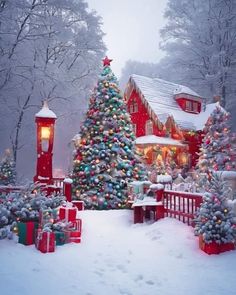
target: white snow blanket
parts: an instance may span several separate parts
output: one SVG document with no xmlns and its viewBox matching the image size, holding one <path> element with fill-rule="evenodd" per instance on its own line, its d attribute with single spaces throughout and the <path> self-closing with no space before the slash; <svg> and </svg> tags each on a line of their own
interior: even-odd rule
<svg viewBox="0 0 236 295">
<path fill-rule="evenodd" d="M 209 256 L 198 249 L 198 238 L 193 235 L 193 229 L 177 220 L 167 218 L 154 223 L 133 224 L 133 210 L 112 210 L 110 211 L 80 211 L 79 214 L 83 221 L 82 244 L 68 244 L 56 247 L 56 252 L 44 254 L 36 250 L 35 246 L 26 246 L 7 240 L 0 241 L 0 249 L 1 273 L 0 278 L 1 294 L 8 295 L 40 295 L 44 294 L 69 295 L 101 295 L 105 294 L 118 295 L 178 295 L 190 293 L 194 295 L 235 295 L 235 271 L 236 251 L 232 251 L 218 255 Z"/>
</svg>

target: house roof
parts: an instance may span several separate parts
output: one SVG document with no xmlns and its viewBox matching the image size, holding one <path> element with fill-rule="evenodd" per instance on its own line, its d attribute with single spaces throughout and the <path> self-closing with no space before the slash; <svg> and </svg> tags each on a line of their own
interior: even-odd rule
<svg viewBox="0 0 236 295">
<path fill-rule="evenodd" d="M 184 144 L 180 141 L 167 137 L 161 137 L 154 135 L 145 135 L 147 136 L 143 136 L 136 138 L 135 143 L 139 145 L 152 144 L 157 144 L 166 146 L 169 145 L 181 147 L 186 147 L 186 144 Z"/>
<path fill-rule="evenodd" d="M 198 114 L 185 112 L 181 108 L 178 104 L 174 97 L 177 94 L 183 93 L 189 96 L 194 100 L 199 100 L 201 96 L 189 88 L 185 86 L 180 85 L 156 78 L 150 78 L 138 75 L 132 75 L 129 81 L 134 88 L 140 93 L 140 97 L 150 113 L 152 118 L 157 118 L 164 125 L 169 117 L 173 117 L 174 121 L 181 129 L 194 130 L 202 130 L 210 115 L 219 103 L 207 104 L 205 108 L 202 108 L 202 112 Z"/>
</svg>

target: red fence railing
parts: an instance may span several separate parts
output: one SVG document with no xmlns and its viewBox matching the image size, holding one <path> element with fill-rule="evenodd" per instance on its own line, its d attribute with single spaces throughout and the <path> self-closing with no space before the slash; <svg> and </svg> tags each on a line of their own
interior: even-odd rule
<svg viewBox="0 0 236 295">
<path fill-rule="evenodd" d="M 49 192 L 47 193 L 50 194 L 54 192 L 58 193 L 61 192 L 61 193 L 63 192 L 64 178 L 53 178 L 52 183 L 51 185 L 45 185 L 45 188 L 39 184 L 39 188 L 43 191 Z M 26 190 L 26 187 L 24 186 L 0 186 L 0 194 L 7 194 L 15 192 L 20 192 Z M 36 190 L 37 188 L 37 182 L 36 184 Z"/>
<path fill-rule="evenodd" d="M 202 202 L 202 196 L 201 194 L 185 192 L 179 192 L 166 190 L 165 189 L 164 194 L 163 202 L 165 210 L 165 216 L 175 218 L 183 222 L 193 226 L 194 225 L 193 220 L 196 212 Z"/>
</svg>

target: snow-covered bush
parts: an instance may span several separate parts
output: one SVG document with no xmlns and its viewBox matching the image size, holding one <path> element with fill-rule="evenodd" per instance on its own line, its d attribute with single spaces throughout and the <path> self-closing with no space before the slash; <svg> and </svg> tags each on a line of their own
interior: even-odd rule
<svg viewBox="0 0 236 295">
<path fill-rule="evenodd" d="M 46 197 L 44 193 L 39 192 L 35 193 L 32 193 L 32 186 L 26 190 L 21 192 L 15 193 L 11 193 L 3 195 L 0 195 L 0 239 L 9 236 L 9 225 L 11 230 L 14 226 L 14 222 L 19 221 L 28 221 L 32 220 L 37 221 L 39 218 L 39 213 L 40 209 L 52 208 L 56 208 L 59 206 L 65 201 L 65 197 L 61 195 L 51 196 Z"/>
</svg>

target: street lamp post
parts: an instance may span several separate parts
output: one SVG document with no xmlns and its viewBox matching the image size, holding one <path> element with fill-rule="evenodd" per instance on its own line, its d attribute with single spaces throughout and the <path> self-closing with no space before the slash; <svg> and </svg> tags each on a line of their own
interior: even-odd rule
<svg viewBox="0 0 236 295">
<path fill-rule="evenodd" d="M 47 101 L 44 101 L 43 107 L 35 116 L 35 120 L 37 127 L 37 159 L 36 174 L 34 177 L 34 182 L 38 182 L 46 184 L 51 184 L 53 179 L 52 170 L 53 145 L 54 137 L 54 127 L 57 117 L 54 112 L 50 110 L 48 106 Z"/>
</svg>

